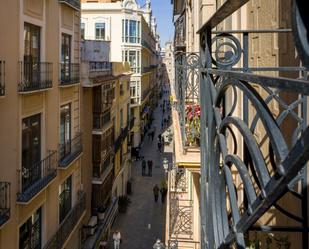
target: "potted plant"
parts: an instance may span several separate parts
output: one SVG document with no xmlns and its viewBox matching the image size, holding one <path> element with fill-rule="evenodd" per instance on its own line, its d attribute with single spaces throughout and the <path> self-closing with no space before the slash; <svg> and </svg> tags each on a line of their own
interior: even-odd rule
<svg viewBox="0 0 309 249">
<path fill-rule="evenodd" d="M 188 105 L 186 108 L 186 131 L 188 143 L 187 144 L 192 146 L 200 146 L 200 105 L 196 104 L 192 105 Z"/>
<path fill-rule="evenodd" d="M 118 200 L 118 204 L 119 212 L 121 213 L 125 213 L 127 209 L 127 208 L 131 202 L 131 201 L 128 196 L 124 195 L 123 196 L 119 196 Z"/>
</svg>

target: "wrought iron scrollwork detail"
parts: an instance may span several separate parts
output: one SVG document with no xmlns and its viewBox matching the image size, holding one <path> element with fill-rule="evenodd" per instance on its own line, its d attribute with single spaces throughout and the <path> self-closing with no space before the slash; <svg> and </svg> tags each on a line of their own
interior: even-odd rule
<svg viewBox="0 0 309 249">
<path fill-rule="evenodd" d="M 226 68 L 231 67 L 237 64 L 240 60 L 242 51 L 240 42 L 239 41 L 236 37 L 230 34 L 224 33 L 223 33 L 216 35 L 212 40 L 212 45 L 215 46 L 214 55 L 213 57 L 212 55 L 212 60 L 213 64 L 217 66 L 219 68 Z"/>
</svg>

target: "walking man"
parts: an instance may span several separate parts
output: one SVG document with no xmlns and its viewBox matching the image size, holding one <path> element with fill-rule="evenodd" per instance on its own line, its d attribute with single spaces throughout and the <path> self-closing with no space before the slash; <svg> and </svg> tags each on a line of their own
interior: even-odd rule
<svg viewBox="0 0 309 249">
<path fill-rule="evenodd" d="M 161 195 L 161 200 L 162 204 L 164 204 L 167 193 L 167 190 L 165 186 L 164 186 L 160 189 Z"/>
<path fill-rule="evenodd" d="M 156 243 L 153 245 L 153 249 L 164 249 L 165 247 L 161 241 L 159 240 L 161 239 L 157 239 Z"/>
<path fill-rule="evenodd" d="M 142 165 L 142 176 L 145 176 L 146 164 L 146 162 L 143 158 Z"/>
<path fill-rule="evenodd" d="M 152 164 L 153 164 L 152 160 L 148 160 L 148 176 L 152 176 Z"/>
<path fill-rule="evenodd" d="M 158 186 L 156 183 L 155 186 L 153 188 L 154 199 L 156 203 L 158 201 L 159 191 L 160 191 Z"/>
<path fill-rule="evenodd" d="M 114 247 L 114 249 L 118 249 L 120 248 L 121 236 L 120 232 L 117 230 L 113 233 Z"/>
</svg>

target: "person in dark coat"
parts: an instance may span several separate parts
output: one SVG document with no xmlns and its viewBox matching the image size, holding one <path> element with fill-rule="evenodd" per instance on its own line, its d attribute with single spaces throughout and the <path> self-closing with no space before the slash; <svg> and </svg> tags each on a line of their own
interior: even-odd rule
<svg viewBox="0 0 309 249">
<path fill-rule="evenodd" d="M 155 186 L 153 188 L 154 199 L 156 203 L 158 200 L 159 192 L 160 190 L 157 184 L 155 184 Z"/>
<path fill-rule="evenodd" d="M 153 164 L 152 160 L 148 160 L 147 165 L 148 163 L 148 176 L 152 176 L 152 164 Z"/>
<path fill-rule="evenodd" d="M 144 159 L 142 162 L 142 176 L 146 175 L 145 174 L 146 166 L 146 162 Z"/>
<path fill-rule="evenodd" d="M 167 195 L 167 191 L 166 187 L 162 187 L 160 190 L 161 194 L 161 199 L 162 205 L 165 201 L 166 195 Z"/>
</svg>

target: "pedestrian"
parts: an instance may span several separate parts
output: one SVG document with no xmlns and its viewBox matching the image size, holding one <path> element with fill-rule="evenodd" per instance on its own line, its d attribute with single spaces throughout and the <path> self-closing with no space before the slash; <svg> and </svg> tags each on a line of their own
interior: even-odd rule
<svg viewBox="0 0 309 249">
<path fill-rule="evenodd" d="M 163 127 L 164 123 L 162 118 L 161 124 L 161 128 L 163 131 Z"/>
<path fill-rule="evenodd" d="M 119 249 L 120 247 L 121 239 L 121 235 L 119 231 L 117 230 L 115 230 L 115 232 L 113 234 L 114 245 L 114 249 Z"/>
<path fill-rule="evenodd" d="M 161 141 L 159 142 L 158 143 L 158 149 L 160 153 L 162 152 L 161 149 L 162 149 L 162 145 Z"/>
<path fill-rule="evenodd" d="M 151 134 L 152 142 L 154 137 L 155 131 L 155 130 L 153 130 Z"/>
<path fill-rule="evenodd" d="M 153 187 L 154 201 L 157 202 L 158 200 L 159 192 L 160 190 L 157 184 L 156 183 L 154 187 Z"/>
<path fill-rule="evenodd" d="M 146 175 L 145 174 L 146 166 L 146 162 L 143 158 L 142 165 L 142 176 Z"/>
<path fill-rule="evenodd" d="M 158 141 L 161 141 L 162 137 L 162 135 L 160 133 L 158 136 Z"/>
<path fill-rule="evenodd" d="M 153 164 L 152 160 L 148 160 L 147 164 L 148 162 L 148 176 L 152 176 L 152 164 Z"/>
<path fill-rule="evenodd" d="M 167 190 L 165 186 L 164 186 L 160 189 L 161 195 L 161 199 L 162 205 L 165 201 L 166 195 L 167 194 Z"/>
<path fill-rule="evenodd" d="M 156 243 L 153 245 L 153 249 L 164 249 L 165 248 L 163 244 L 160 240 L 161 239 L 157 239 Z"/>
</svg>

